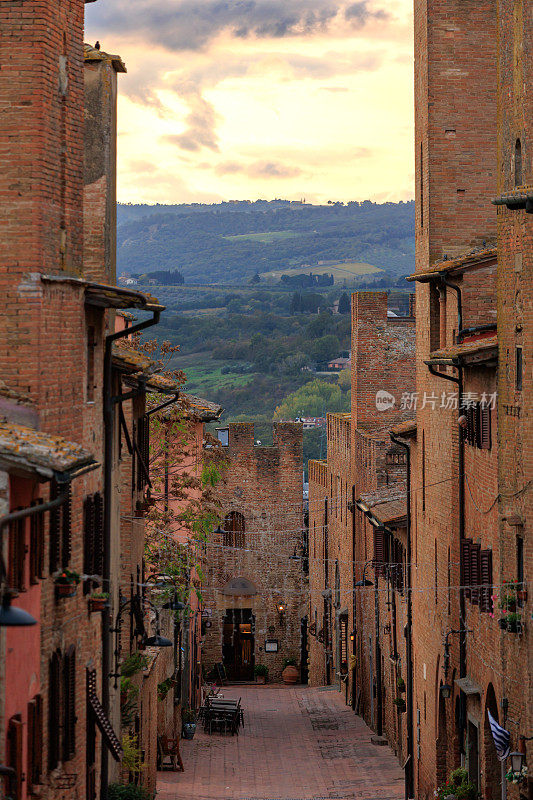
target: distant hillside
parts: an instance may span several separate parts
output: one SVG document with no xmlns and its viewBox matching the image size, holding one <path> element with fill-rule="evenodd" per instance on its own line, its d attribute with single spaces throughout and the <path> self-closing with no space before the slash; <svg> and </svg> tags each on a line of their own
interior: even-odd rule
<svg viewBox="0 0 533 800">
<path fill-rule="evenodd" d="M 323 262 L 364 262 L 396 276 L 409 273 L 414 270 L 414 202 L 375 204 L 369 201 L 317 206 L 280 200 L 231 202 L 212 205 L 118 205 L 118 272 L 143 273 L 159 270 L 177 270 L 184 275 L 186 283 L 245 283 L 255 274 L 298 268 Z"/>
</svg>

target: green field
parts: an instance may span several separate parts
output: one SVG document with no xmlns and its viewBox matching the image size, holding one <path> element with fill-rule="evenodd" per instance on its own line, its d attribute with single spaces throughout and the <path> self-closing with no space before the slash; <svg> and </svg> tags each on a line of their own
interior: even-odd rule
<svg viewBox="0 0 533 800">
<path fill-rule="evenodd" d="M 170 367 L 183 369 L 187 377 L 187 383 L 183 386 L 184 391 L 200 395 L 205 394 L 206 399 L 210 400 L 209 393 L 222 388 L 228 388 L 247 386 L 253 379 L 253 374 L 229 373 L 222 375 L 220 362 L 216 362 L 208 360 L 202 364 L 197 363 L 202 360 L 202 355 L 198 354 L 194 357 L 195 363 L 186 363 L 193 360 L 189 357 L 175 357 Z"/>
<path fill-rule="evenodd" d="M 335 283 L 340 283 L 347 282 L 354 277 L 384 271 L 366 262 L 348 262 L 325 265 L 303 267 L 295 269 L 276 270 L 264 273 L 261 273 L 261 279 L 266 282 L 273 281 L 271 282 L 279 281 L 282 275 L 289 275 L 294 276 L 304 274 L 311 274 L 315 275 L 328 274 L 333 274 Z"/>
<path fill-rule="evenodd" d="M 257 242 L 265 244 L 270 244 L 279 241 L 302 236 L 302 232 L 286 230 L 288 231 L 275 231 L 259 233 L 253 233 L 236 235 L 224 236 L 222 238 L 233 241 L 248 241 Z"/>
</svg>

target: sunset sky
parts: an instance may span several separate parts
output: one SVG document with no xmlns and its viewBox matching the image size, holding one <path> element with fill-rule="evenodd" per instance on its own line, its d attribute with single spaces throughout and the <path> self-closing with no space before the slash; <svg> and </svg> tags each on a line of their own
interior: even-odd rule
<svg viewBox="0 0 533 800">
<path fill-rule="evenodd" d="M 108 0 L 86 6 L 86 42 L 100 41 L 102 50 L 122 55 L 129 73 L 119 76 L 119 200 L 126 202 L 214 202 L 231 199 L 306 198 L 309 203 L 331 200 L 405 200 L 413 198 L 413 115 L 412 0 L 216 0 Z"/>
</svg>

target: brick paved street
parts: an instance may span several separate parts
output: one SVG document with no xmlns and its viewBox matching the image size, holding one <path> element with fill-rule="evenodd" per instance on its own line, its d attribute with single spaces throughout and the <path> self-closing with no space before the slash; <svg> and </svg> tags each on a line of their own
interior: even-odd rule
<svg viewBox="0 0 533 800">
<path fill-rule="evenodd" d="M 392 751 L 387 747 L 373 745 L 370 740 L 371 730 L 344 703 L 343 698 L 336 690 L 305 687 L 271 686 L 232 686 L 223 689 L 224 697 L 241 698 L 245 713 L 245 727 L 238 736 L 207 735 L 199 728 L 193 741 L 181 741 L 185 773 L 159 772 L 157 800 L 356 800 L 400 800 L 403 796 L 403 774 Z"/>
</svg>

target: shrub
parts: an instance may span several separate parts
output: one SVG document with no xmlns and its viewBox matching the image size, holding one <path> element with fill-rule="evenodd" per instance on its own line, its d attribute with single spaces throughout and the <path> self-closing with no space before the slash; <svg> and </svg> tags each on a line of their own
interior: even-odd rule
<svg viewBox="0 0 533 800">
<path fill-rule="evenodd" d="M 130 677 L 133 675 L 146 668 L 149 662 L 148 656 L 139 652 L 134 652 L 124 660 L 121 666 L 121 676 Z"/>
<path fill-rule="evenodd" d="M 268 669 L 267 665 L 259 664 L 254 667 L 254 674 L 258 676 L 263 676 L 266 678 L 268 675 Z"/>
<path fill-rule="evenodd" d="M 284 668 L 288 667 L 289 666 L 297 666 L 297 662 L 296 659 L 292 658 L 288 658 L 284 660 Z"/>
<path fill-rule="evenodd" d="M 107 795 L 107 800 L 150 800 L 150 796 L 147 790 L 134 784 L 123 785 L 119 784 L 109 784 Z"/>
</svg>

